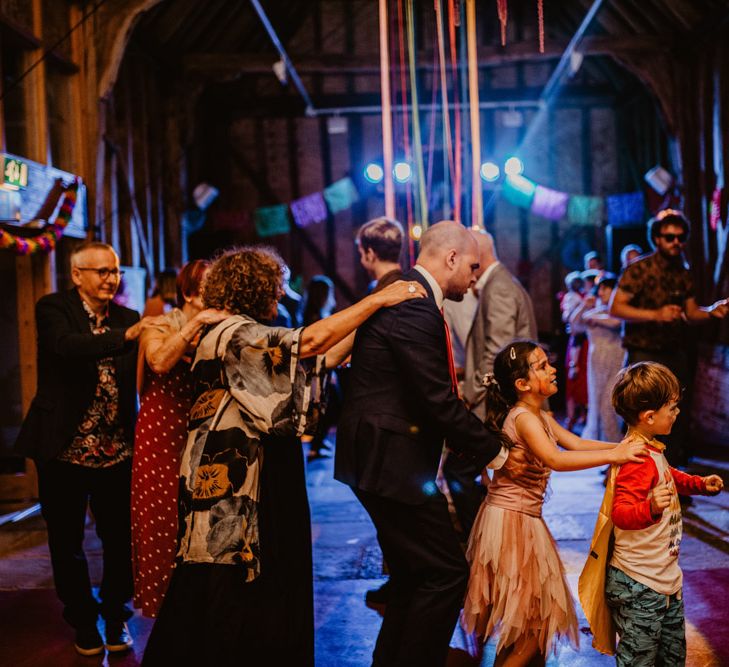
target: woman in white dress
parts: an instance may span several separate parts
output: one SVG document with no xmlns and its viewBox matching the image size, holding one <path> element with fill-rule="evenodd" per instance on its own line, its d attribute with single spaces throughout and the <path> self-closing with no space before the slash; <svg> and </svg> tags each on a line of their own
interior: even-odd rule
<svg viewBox="0 0 729 667">
<path fill-rule="evenodd" d="M 621 344 L 620 328 L 622 321 L 609 315 L 608 305 L 617 280 L 614 274 L 605 273 L 598 282 L 596 289 L 597 297 L 587 297 L 574 315 L 574 319 L 586 327 L 589 342 L 588 365 L 588 410 L 586 424 L 582 434 L 582 438 L 619 442 L 622 438 L 622 425 L 611 404 L 611 393 L 616 374 L 623 367 L 625 352 Z"/>
</svg>

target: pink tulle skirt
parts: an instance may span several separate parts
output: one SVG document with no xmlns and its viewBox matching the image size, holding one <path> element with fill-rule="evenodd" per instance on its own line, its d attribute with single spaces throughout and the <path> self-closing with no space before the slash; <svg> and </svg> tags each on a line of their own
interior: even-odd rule
<svg viewBox="0 0 729 667">
<path fill-rule="evenodd" d="M 546 656 L 554 647 L 554 638 L 567 640 L 575 647 L 579 646 L 578 627 L 574 603 L 554 540 L 542 518 L 482 503 L 469 542 L 467 556 L 471 566 L 469 582 L 461 622 L 466 631 L 476 635 L 485 642 L 491 635 L 498 634 L 497 652 L 522 638 L 537 637 L 541 652 Z"/>
</svg>

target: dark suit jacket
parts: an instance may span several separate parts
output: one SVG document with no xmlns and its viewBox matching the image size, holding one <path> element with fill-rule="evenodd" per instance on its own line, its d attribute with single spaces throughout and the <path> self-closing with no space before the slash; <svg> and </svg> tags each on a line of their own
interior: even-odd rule
<svg viewBox="0 0 729 667">
<path fill-rule="evenodd" d="M 77 290 L 73 289 L 44 296 L 36 303 L 36 319 L 38 335 L 38 373 L 37 390 L 16 442 L 16 452 L 42 463 L 54 459 L 71 441 L 94 395 L 98 381 L 97 360 L 107 357 L 114 357 L 119 397 L 119 417 L 128 442 L 132 442 L 137 409 L 136 383 L 136 365 L 137 343 L 124 341 L 124 331 L 140 319 L 137 312 L 113 303 L 109 304 L 109 332 L 95 336 L 90 330 L 89 319 Z"/>
<path fill-rule="evenodd" d="M 413 270 L 403 277 L 421 283 L 429 293 L 427 298 L 410 300 L 394 307 L 380 310 L 358 329 L 354 344 L 348 389 L 337 432 L 335 478 L 357 489 L 409 504 L 420 504 L 437 492 L 435 481 L 444 439 L 450 448 L 473 459 L 476 465 L 483 467 L 499 453 L 500 447 L 496 439 L 452 391 L 448 362 L 444 322 L 426 280 L 418 271 Z"/>
<path fill-rule="evenodd" d="M 480 291 L 478 307 L 466 343 L 465 373 L 463 390 L 465 398 L 477 416 L 485 419 L 485 406 L 483 400 L 485 389 L 482 384 L 483 374 L 493 371 L 494 359 L 499 350 L 516 338 L 524 338 L 536 341 L 538 336 L 537 325 L 531 298 L 517 278 L 513 276 L 503 264 L 499 263 L 493 269 Z"/>
</svg>

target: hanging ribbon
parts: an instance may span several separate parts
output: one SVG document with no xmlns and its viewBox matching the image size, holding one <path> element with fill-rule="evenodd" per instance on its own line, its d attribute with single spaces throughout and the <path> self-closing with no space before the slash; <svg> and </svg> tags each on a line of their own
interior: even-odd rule
<svg viewBox="0 0 729 667">
<path fill-rule="evenodd" d="M 434 0 L 436 19 L 441 90 L 443 123 L 444 143 L 445 149 L 444 154 L 447 158 L 448 167 L 450 175 L 450 182 L 453 183 L 455 179 L 455 172 L 450 122 L 450 118 L 446 67 L 445 52 L 445 42 L 443 28 L 443 22 L 441 0 Z M 444 206 L 444 213 L 445 217 L 450 217 L 449 202 L 449 198 L 447 195 Z M 448 181 L 444 172 L 444 187 L 448 190 Z"/>
<path fill-rule="evenodd" d="M 466 0 L 468 53 L 469 104 L 471 139 L 472 165 L 472 210 L 471 223 L 474 227 L 483 228 L 483 214 L 482 187 L 480 175 L 481 156 L 480 119 L 478 82 L 478 66 L 476 46 L 477 42 L 475 10 L 475 0 Z"/>
<path fill-rule="evenodd" d="M 388 30 L 387 0 L 379 0 L 379 35 L 380 57 L 380 70 L 382 109 L 383 148 L 384 183 L 385 195 L 385 206 L 386 216 L 395 219 L 395 205 L 393 175 L 392 173 L 393 165 L 392 116 L 391 102 Z"/>
<path fill-rule="evenodd" d="M 413 0 L 406 0 L 406 19 L 408 43 L 408 58 L 411 94 L 413 134 L 413 148 L 418 190 L 418 196 L 415 200 L 416 204 L 416 217 L 423 230 L 427 229 L 429 216 L 423 157 L 418 94 L 417 89 L 417 72 L 415 58 L 415 42 L 414 31 Z"/>
<path fill-rule="evenodd" d="M 501 45 L 504 46 L 506 45 L 506 32 L 508 17 L 508 9 L 507 0 L 497 0 L 497 5 L 498 17 L 500 22 L 501 32 Z"/>
<path fill-rule="evenodd" d="M 0 248 L 9 249 L 20 255 L 26 255 L 38 252 L 49 252 L 53 250 L 70 221 L 77 201 L 78 181 L 74 181 L 66 190 L 58 213 L 53 223 L 47 225 L 39 235 L 31 238 L 23 238 L 15 235 L 3 229 L 0 229 Z"/>
<path fill-rule="evenodd" d="M 403 135 L 403 144 L 405 156 L 405 160 L 407 164 L 412 164 L 412 156 L 410 148 L 410 135 L 408 108 L 407 89 L 407 74 L 405 66 L 405 31 L 402 0 L 398 0 L 397 5 L 397 21 L 399 53 L 400 69 L 400 80 L 402 107 Z M 412 239 L 413 216 L 412 193 L 412 181 L 410 178 L 406 184 L 406 203 L 408 238 Z M 411 250 L 411 256 L 414 255 L 414 246 Z"/>
<path fill-rule="evenodd" d="M 543 0 L 538 0 L 537 3 L 538 25 L 539 37 L 539 52 L 544 54 L 545 48 L 545 40 L 544 19 L 544 15 Z"/>
<path fill-rule="evenodd" d="M 453 193 L 454 209 L 453 220 L 461 222 L 462 165 L 461 115 L 459 105 L 456 36 L 456 25 L 460 23 L 460 16 L 456 14 L 455 0 L 448 0 L 449 36 L 454 103 L 454 168 L 454 178 Z"/>
</svg>

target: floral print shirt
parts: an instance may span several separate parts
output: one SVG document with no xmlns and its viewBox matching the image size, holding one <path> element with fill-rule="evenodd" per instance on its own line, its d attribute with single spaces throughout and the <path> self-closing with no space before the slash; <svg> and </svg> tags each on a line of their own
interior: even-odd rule
<svg viewBox="0 0 729 667">
<path fill-rule="evenodd" d="M 97 361 L 99 379 L 93 399 L 80 423 L 77 433 L 68 447 L 59 454 L 58 459 L 70 463 L 92 468 L 102 468 L 112 466 L 132 456 L 132 445 L 125 440 L 124 433 L 119 420 L 119 400 L 114 361 L 113 357 L 107 357 Z M 82 304 L 89 318 L 90 329 L 95 336 L 109 331 L 107 312 L 100 320 L 82 299 Z"/>
<path fill-rule="evenodd" d="M 617 287 L 631 295 L 629 306 L 645 309 L 655 309 L 671 304 L 684 306 L 685 300 L 694 296 L 694 289 L 691 274 L 682 262 L 672 262 L 666 259 L 657 251 L 651 254 L 631 262 L 621 275 Z M 654 351 L 682 349 L 685 345 L 686 325 L 682 319 L 674 322 L 625 322 L 623 326 L 623 348 Z"/>
<path fill-rule="evenodd" d="M 299 359 L 299 341 L 302 330 L 265 326 L 245 316 L 232 316 L 214 327 L 200 341 L 193 364 L 193 401 L 188 424 L 188 440 L 182 456 L 180 476 L 178 559 L 182 561 L 244 565 L 247 582 L 259 576 L 261 566 L 258 526 L 259 486 L 267 435 L 300 435 L 315 425 L 323 368 L 323 358 Z"/>
</svg>

